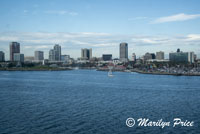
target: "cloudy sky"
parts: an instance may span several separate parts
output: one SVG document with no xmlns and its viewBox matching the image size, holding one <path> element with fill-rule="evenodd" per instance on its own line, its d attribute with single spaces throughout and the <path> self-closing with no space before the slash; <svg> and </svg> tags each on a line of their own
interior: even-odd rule
<svg viewBox="0 0 200 134">
<path fill-rule="evenodd" d="M 168 0 L 164 1 L 158 0 L 15 0 L 0 0 L 0 51 L 5 51 L 7 60 L 9 57 L 9 42 L 14 41 L 20 42 L 21 46 L 21 53 L 23 53 L 27 56 L 33 56 L 35 50 L 41 50 L 45 52 L 45 58 L 48 58 L 48 51 L 52 48 L 54 44 L 60 44 L 62 47 L 62 54 L 69 54 L 70 56 L 75 58 L 80 57 L 81 51 L 80 53 L 81 48 L 93 48 L 93 56 L 99 57 L 103 54 L 110 53 L 115 57 L 119 57 L 119 42 L 127 42 L 129 45 L 129 56 L 134 52 L 138 57 L 147 52 L 163 51 L 167 54 L 179 48 L 183 51 L 194 51 L 200 58 L 200 0 Z"/>
</svg>

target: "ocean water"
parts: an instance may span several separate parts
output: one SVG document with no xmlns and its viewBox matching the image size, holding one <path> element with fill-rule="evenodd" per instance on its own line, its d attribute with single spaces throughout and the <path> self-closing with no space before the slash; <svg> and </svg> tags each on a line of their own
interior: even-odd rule
<svg viewBox="0 0 200 134">
<path fill-rule="evenodd" d="M 200 77 L 192 76 L 179 76 L 157 75 L 140 74 L 134 73 L 114 72 L 114 77 L 108 77 L 107 72 L 104 72 L 92 70 L 74 70 L 70 71 L 7 71 L 0 71 L 0 133 L 9 134 L 42 134 L 46 133 L 51 134 L 133 134 L 141 134 L 145 133 L 154 134 L 160 133 L 169 134 L 200 134 Z M 137 119 L 146 118 L 153 121 L 163 120 L 172 123 L 174 118 L 179 118 L 184 121 L 186 120 L 194 122 L 194 125 L 190 127 L 183 127 L 181 126 L 173 127 L 173 125 L 164 127 L 151 127 L 137 126 Z M 126 124 L 126 119 L 130 117 L 134 118 L 136 122 L 135 126 L 129 128 Z"/>
</svg>

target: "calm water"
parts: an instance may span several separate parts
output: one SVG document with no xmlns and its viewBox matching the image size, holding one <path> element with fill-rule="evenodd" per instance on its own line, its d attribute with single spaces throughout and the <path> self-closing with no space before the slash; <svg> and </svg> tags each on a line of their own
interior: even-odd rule
<svg viewBox="0 0 200 134">
<path fill-rule="evenodd" d="M 117 72 L 114 72 L 114 77 L 108 77 L 107 72 L 103 72 L 91 70 L 75 70 L 73 71 L 50 71 L 14 72 L 0 72 L 0 133 L 36 133 L 40 134 L 45 133 L 84 134 L 125 134 L 148 133 L 152 134 L 159 133 L 200 134 L 200 77 L 170 76 L 137 74 Z M 148 118 L 154 121 L 161 119 L 172 122 L 174 118 L 180 118 L 183 120 L 187 120 L 194 121 L 194 127 L 177 127 L 173 128 L 172 126 L 163 128 L 159 127 L 141 127 L 135 126 L 131 128 L 127 127 L 125 122 L 128 117 L 132 117 L 136 119 L 141 118 Z"/>
</svg>

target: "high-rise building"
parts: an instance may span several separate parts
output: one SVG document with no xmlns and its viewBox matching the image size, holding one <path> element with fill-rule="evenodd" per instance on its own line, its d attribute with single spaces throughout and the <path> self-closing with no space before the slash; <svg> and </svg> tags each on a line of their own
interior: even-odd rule
<svg viewBox="0 0 200 134">
<path fill-rule="evenodd" d="M 134 61 L 135 63 L 136 59 L 136 54 L 134 53 L 132 53 L 132 61 Z"/>
<path fill-rule="evenodd" d="M 161 52 L 156 52 L 156 59 L 159 60 L 164 60 L 164 52 L 160 51 Z"/>
<path fill-rule="evenodd" d="M 0 62 L 4 62 L 5 60 L 5 55 L 3 51 L 0 51 Z"/>
<path fill-rule="evenodd" d="M 16 42 L 11 42 L 10 45 L 10 61 L 14 61 L 14 53 L 20 53 L 20 43 Z"/>
<path fill-rule="evenodd" d="M 195 53 L 194 55 L 194 61 L 198 60 L 197 59 L 197 55 Z"/>
<path fill-rule="evenodd" d="M 34 60 L 36 61 L 40 61 L 44 60 L 44 52 L 42 51 L 35 51 L 34 56 Z"/>
<path fill-rule="evenodd" d="M 103 53 L 102 58 L 104 61 L 108 61 L 112 60 L 112 54 L 104 54 Z"/>
<path fill-rule="evenodd" d="M 92 57 L 92 49 L 91 49 L 83 48 L 85 49 L 81 49 L 81 59 L 88 60 L 90 60 Z"/>
<path fill-rule="evenodd" d="M 55 61 L 61 61 L 61 46 L 59 44 L 55 44 L 54 48 L 55 54 Z"/>
<path fill-rule="evenodd" d="M 54 49 L 51 49 L 49 52 L 49 60 L 51 61 L 55 61 L 55 53 Z"/>
<path fill-rule="evenodd" d="M 188 52 L 188 62 L 190 63 L 194 63 L 195 55 L 194 57 L 194 52 Z"/>
<path fill-rule="evenodd" d="M 151 53 L 147 53 L 149 52 L 145 53 L 144 57 L 144 61 L 152 59 L 152 57 Z"/>
<path fill-rule="evenodd" d="M 123 61 L 128 61 L 128 43 L 120 43 L 120 51 L 119 52 L 120 56 L 120 60 Z"/>
<path fill-rule="evenodd" d="M 153 53 L 151 53 L 152 59 L 156 59 L 156 55 Z"/>
<path fill-rule="evenodd" d="M 53 50 L 52 48 L 49 52 L 49 60 L 52 61 L 61 61 L 61 46 L 57 44 L 56 43 Z"/>
<path fill-rule="evenodd" d="M 24 54 L 16 53 L 14 53 L 14 61 L 17 62 L 24 62 Z"/>
</svg>

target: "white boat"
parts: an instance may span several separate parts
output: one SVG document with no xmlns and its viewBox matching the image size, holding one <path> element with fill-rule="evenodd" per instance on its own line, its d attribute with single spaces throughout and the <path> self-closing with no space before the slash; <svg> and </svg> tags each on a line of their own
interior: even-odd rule
<svg viewBox="0 0 200 134">
<path fill-rule="evenodd" d="M 109 70 L 108 75 L 109 77 L 113 77 L 115 75 L 113 75 L 111 70 Z"/>
<path fill-rule="evenodd" d="M 108 64 L 108 70 L 109 68 L 108 75 L 109 77 L 113 77 L 115 75 L 112 74 L 112 70 L 114 66 L 111 62 L 109 66 Z"/>
<path fill-rule="evenodd" d="M 73 68 L 76 70 L 77 70 L 80 68 L 78 67 Z"/>
</svg>

